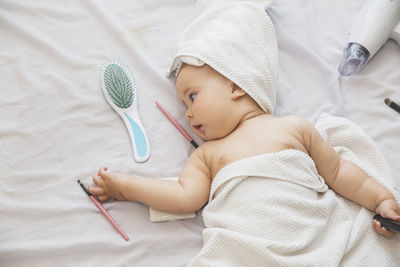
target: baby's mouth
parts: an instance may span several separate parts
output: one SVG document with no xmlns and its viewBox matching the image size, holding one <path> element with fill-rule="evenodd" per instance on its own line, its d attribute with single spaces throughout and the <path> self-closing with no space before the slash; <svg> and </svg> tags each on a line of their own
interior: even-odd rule
<svg viewBox="0 0 400 267">
<path fill-rule="evenodd" d="M 192 128 L 197 129 L 195 130 L 201 131 L 202 127 L 202 125 L 200 124 L 196 124 L 198 125 L 193 125 Z"/>
</svg>

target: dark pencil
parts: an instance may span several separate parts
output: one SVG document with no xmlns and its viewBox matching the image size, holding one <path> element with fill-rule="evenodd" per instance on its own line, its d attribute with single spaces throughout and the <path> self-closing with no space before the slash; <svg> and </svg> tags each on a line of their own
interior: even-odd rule
<svg viewBox="0 0 400 267">
<path fill-rule="evenodd" d="M 112 217 L 102 205 L 93 195 L 93 194 L 89 192 L 88 188 L 82 183 L 81 184 L 80 180 L 77 180 L 77 181 L 82 188 L 93 202 L 96 206 L 106 218 L 114 227 L 121 235 L 126 241 L 129 241 L 129 238 L 115 221 Z"/>
<path fill-rule="evenodd" d="M 399 113 L 400 113 L 400 106 L 390 99 L 389 98 L 385 98 L 385 100 L 384 101 L 386 105 L 387 105 Z"/>
</svg>

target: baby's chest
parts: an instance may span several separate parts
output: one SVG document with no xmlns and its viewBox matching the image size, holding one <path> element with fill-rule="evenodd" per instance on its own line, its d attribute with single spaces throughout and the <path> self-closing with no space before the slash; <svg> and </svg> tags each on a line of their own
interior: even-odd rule
<svg viewBox="0 0 400 267">
<path fill-rule="evenodd" d="M 299 145 L 294 142 L 289 142 L 278 140 L 271 140 L 256 142 L 250 142 L 230 142 L 222 146 L 216 147 L 211 154 L 210 161 L 209 159 L 212 178 L 223 168 L 231 163 L 245 158 L 268 153 L 273 153 L 284 150 L 290 149 L 294 149 L 303 150 L 300 145 Z"/>
</svg>

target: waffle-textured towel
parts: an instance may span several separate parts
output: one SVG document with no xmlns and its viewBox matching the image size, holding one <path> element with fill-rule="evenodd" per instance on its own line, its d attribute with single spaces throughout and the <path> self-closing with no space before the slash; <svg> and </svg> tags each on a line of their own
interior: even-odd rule
<svg viewBox="0 0 400 267">
<path fill-rule="evenodd" d="M 190 65 L 199 66 L 207 64 L 241 88 L 255 100 L 263 110 L 269 113 L 273 113 L 276 101 L 276 91 L 278 76 L 278 63 L 276 35 L 271 21 L 265 9 L 272 1 L 239 1 L 210 0 L 198 2 L 199 16 L 179 35 L 177 46 L 177 52 L 169 73 L 178 72 L 182 62 Z"/>
<path fill-rule="evenodd" d="M 393 238 L 386 238 L 376 233 L 372 227 L 372 218 L 374 214 L 366 209 L 337 195 L 327 186 L 319 175 L 312 159 L 306 153 L 296 150 L 285 150 L 275 153 L 270 153 L 243 159 L 232 163 L 223 168 L 213 180 L 209 203 L 203 211 L 203 217 L 206 228 L 203 233 L 204 247 L 196 257 L 190 262 L 188 266 L 398 266 L 400 259 L 400 235 Z M 372 140 L 358 127 L 346 119 L 324 115 L 316 125 L 320 132 L 342 157 L 354 162 L 361 167 L 372 177 L 387 187 L 399 201 L 388 166 Z"/>
</svg>

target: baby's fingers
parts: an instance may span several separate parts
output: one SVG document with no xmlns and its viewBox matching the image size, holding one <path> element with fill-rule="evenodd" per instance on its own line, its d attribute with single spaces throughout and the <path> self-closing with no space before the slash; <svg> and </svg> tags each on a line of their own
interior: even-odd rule
<svg viewBox="0 0 400 267">
<path fill-rule="evenodd" d="M 104 194 L 104 195 L 97 196 L 97 198 L 99 201 L 104 202 L 108 201 L 110 198 L 108 195 Z"/>
<path fill-rule="evenodd" d="M 381 215 L 386 218 L 392 219 L 398 221 L 400 221 L 400 218 L 399 213 L 394 210 L 390 209 L 391 210 L 388 210 L 384 212 L 383 211 Z"/>
<path fill-rule="evenodd" d="M 103 188 L 101 187 L 97 187 L 89 186 L 88 188 L 89 192 L 96 196 L 100 196 L 105 195 L 105 192 Z"/>
<path fill-rule="evenodd" d="M 98 172 L 98 176 L 100 176 L 104 179 L 107 180 L 109 177 L 109 175 L 107 171 L 109 169 L 106 167 L 101 168 Z"/>
<path fill-rule="evenodd" d="M 382 235 L 389 237 L 393 236 L 397 233 L 395 233 L 389 230 L 384 227 L 381 226 L 380 222 L 378 222 L 378 221 L 374 219 L 373 222 L 373 227 L 375 231 Z"/>
<path fill-rule="evenodd" d="M 96 174 L 93 176 L 93 181 L 97 186 L 102 187 L 103 187 L 104 181 L 101 177 Z"/>
</svg>

